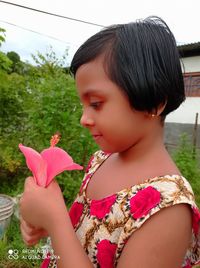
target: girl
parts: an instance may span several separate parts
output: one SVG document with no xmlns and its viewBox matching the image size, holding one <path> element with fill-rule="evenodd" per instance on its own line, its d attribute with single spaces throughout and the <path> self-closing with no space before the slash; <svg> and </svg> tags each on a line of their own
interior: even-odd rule
<svg viewBox="0 0 200 268">
<path fill-rule="evenodd" d="M 166 115 L 178 108 L 185 98 L 183 80 L 179 58 L 174 37 L 167 25 L 161 19 L 152 17 L 134 23 L 115 25 L 104 29 L 87 40 L 76 53 L 71 64 L 71 71 L 75 77 L 78 92 L 83 108 L 81 124 L 88 129 L 101 150 L 95 153 L 90 160 L 81 188 L 77 197 L 68 213 L 58 184 L 54 181 L 45 189 L 37 186 L 32 177 L 26 180 L 24 193 L 21 202 L 21 230 L 24 241 L 29 245 L 35 245 L 44 234 L 48 234 L 51 238 L 55 259 L 46 259 L 43 263 L 43 267 L 57 267 L 61 268 L 76 267 L 127 268 L 131 267 L 152 268 L 170 268 L 191 267 L 199 261 L 200 255 L 200 239 L 199 235 L 200 215 L 194 200 L 194 196 L 190 185 L 180 172 L 166 150 L 163 141 L 163 126 Z"/>
</svg>

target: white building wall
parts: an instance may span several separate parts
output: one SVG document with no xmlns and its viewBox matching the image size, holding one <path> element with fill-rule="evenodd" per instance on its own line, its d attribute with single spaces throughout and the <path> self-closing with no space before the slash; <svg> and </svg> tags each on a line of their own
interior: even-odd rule
<svg viewBox="0 0 200 268">
<path fill-rule="evenodd" d="M 183 62 L 184 68 L 182 67 L 183 72 L 187 72 L 185 73 L 192 72 L 200 72 L 200 56 L 195 56 L 191 57 L 181 58 L 181 60 L 182 64 Z"/>
<path fill-rule="evenodd" d="M 187 97 L 184 103 L 182 103 L 180 107 L 178 109 L 171 113 L 167 116 L 165 121 L 169 123 L 177 123 L 190 124 L 194 124 L 195 122 L 196 113 L 198 113 L 199 114 L 198 119 L 199 125 L 200 123 L 200 97 Z M 182 58 L 181 60 L 183 63 L 185 68 L 184 72 L 188 73 L 193 72 L 200 72 L 200 56 L 193 56 L 195 57 L 190 57 Z"/>
<path fill-rule="evenodd" d="M 195 122 L 196 113 L 198 113 L 199 114 L 198 119 L 199 124 L 200 122 L 200 98 L 198 97 L 187 97 L 185 102 L 183 102 L 179 108 L 167 116 L 165 121 L 167 122 L 174 123 L 182 123 L 194 124 Z"/>
</svg>

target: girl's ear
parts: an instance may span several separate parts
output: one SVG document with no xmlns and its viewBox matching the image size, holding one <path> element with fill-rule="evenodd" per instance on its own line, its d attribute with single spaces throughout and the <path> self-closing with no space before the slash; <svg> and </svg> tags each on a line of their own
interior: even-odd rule
<svg viewBox="0 0 200 268">
<path fill-rule="evenodd" d="M 151 113 L 152 118 L 153 117 L 157 116 L 157 117 L 161 115 L 161 114 L 164 110 L 167 104 L 167 99 L 165 102 L 160 104 L 157 108 L 158 109 L 153 109 Z"/>
<path fill-rule="evenodd" d="M 167 99 L 165 102 L 159 105 L 157 110 L 157 114 L 159 117 L 164 110 L 167 104 Z"/>
</svg>

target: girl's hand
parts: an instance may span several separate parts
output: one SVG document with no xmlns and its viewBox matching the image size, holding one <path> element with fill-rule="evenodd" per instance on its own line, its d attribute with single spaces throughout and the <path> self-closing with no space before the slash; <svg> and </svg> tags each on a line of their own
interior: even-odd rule
<svg viewBox="0 0 200 268">
<path fill-rule="evenodd" d="M 25 182 L 24 192 L 20 200 L 20 212 L 22 217 L 28 224 L 40 229 L 43 229 L 49 232 L 48 230 L 51 229 L 52 225 L 56 225 L 56 219 L 61 217 L 61 215 L 66 215 L 67 211 L 63 197 L 62 193 L 58 184 L 55 180 L 51 182 L 49 186 L 46 188 L 41 187 L 37 185 L 32 177 L 28 177 Z"/>
<path fill-rule="evenodd" d="M 41 238 L 47 237 L 48 235 L 48 234 L 45 230 L 36 228 L 33 226 L 29 224 L 26 221 L 25 222 L 21 216 L 20 223 L 20 227 L 23 240 L 27 246 L 32 246 L 37 244 Z"/>
</svg>

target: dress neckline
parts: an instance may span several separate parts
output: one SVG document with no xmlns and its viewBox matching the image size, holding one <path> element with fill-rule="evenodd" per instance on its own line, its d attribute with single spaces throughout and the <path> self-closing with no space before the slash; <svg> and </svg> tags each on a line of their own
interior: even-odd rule
<svg viewBox="0 0 200 268">
<path fill-rule="evenodd" d="M 87 202 L 87 203 L 91 203 L 92 201 L 99 202 L 103 202 L 110 198 L 114 197 L 113 196 L 122 194 L 125 192 L 130 192 L 134 188 L 138 188 L 144 186 L 144 185 L 154 181 L 158 181 L 162 178 L 171 179 L 173 180 L 179 178 L 183 179 L 185 178 L 181 175 L 175 174 L 169 174 L 157 176 L 150 178 L 146 179 L 142 182 L 123 189 L 116 192 L 108 195 L 99 199 L 92 199 L 88 197 L 86 193 L 87 187 L 94 174 L 98 169 L 105 161 L 107 159 L 111 156 L 111 154 L 105 153 L 103 151 L 99 151 L 103 153 L 103 155 L 101 155 L 102 159 L 102 161 L 98 164 L 96 164 L 96 166 L 94 170 L 90 173 L 89 172 L 90 168 L 88 171 L 89 178 L 87 180 L 82 190 L 82 194 Z"/>
</svg>

